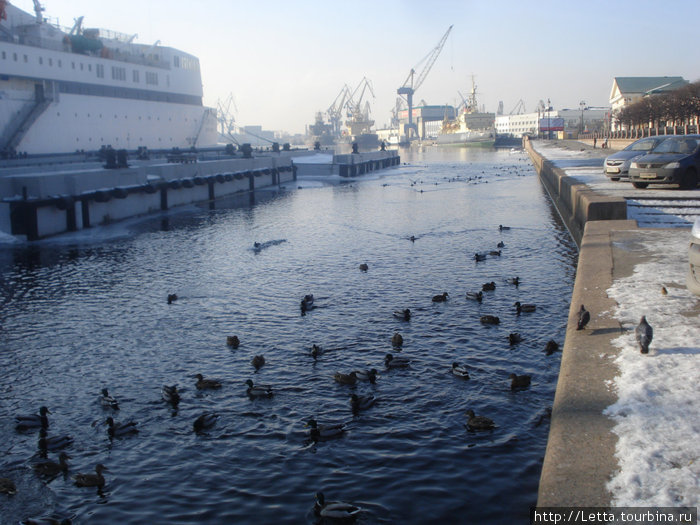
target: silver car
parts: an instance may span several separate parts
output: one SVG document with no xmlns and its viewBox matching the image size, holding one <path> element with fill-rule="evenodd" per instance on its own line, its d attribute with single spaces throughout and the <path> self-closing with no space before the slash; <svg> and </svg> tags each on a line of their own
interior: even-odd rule
<svg viewBox="0 0 700 525">
<path fill-rule="evenodd" d="M 668 137 L 662 136 L 657 136 L 655 137 L 649 137 L 640 139 L 630 144 L 622 150 L 610 155 L 605 159 L 604 166 L 604 173 L 613 181 L 617 181 L 621 178 L 628 178 L 630 163 L 636 158 L 647 153 Z"/>
</svg>

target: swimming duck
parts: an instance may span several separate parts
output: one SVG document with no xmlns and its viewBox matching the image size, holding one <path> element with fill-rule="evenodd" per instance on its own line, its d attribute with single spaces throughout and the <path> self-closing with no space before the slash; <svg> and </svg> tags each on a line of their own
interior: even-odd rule
<svg viewBox="0 0 700 525">
<path fill-rule="evenodd" d="M 514 390 L 522 388 L 527 388 L 531 383 L 531 375 L 517 375 L 514 373 L 512 373 L 508 376 L 511 380 L 511 390 Z"/>
<path fill-rule="evenodd" d="M 252 380 L 248 379 L 245 384 L 248 386 L 247 395 L 253 398 L 258 397 L 272 397 L 273 394 L 271 385 L 254 385 Z"/>
<path fill-rule="evenodd" d="M 313 343 L 311 351 L 311 356 L 315 359 L 324 353 L 324 352 L 323 348 Z"/>
<path fill-rule="evenodd" d="M 392 336 L 392 346 L 396 348 L 398 348 L 402 347 L 403 343 L 403 338 L 401 334 L 397 332 Z"/>
<path fill-rule="evenodd" d="M 161 393 L 163 400 L 175 406 L 179 403 L 180 399 L 179 393 L 177 389 L 177 385 L 167 386 L 169 385 L 162 385 Z"/>
<path fill-rule="evenodd" d="M 310 427 L 310 435 L 312 439 L 316 441 L 320 439 L 331 438 L 341 436 L 345 431 L 345 423 L 334 424 L 318 425 L 317 421 L 312 418 L 307 421 L 306 427 Z"/>
<path fill-rule="evenodd" d="M 13 495 L 17 493 L 17 492 L 15 483 L 9 478 L 0 478 L 0 494 Z"/>
<path fill-rule="evenodd" d="M 366 263 L 362 263 L 359 265 L 359 269 L 364 272 L 367 272 L 368 270 L 368 265 Z"/>
<path fill-rule="evenodd" d="M 306 294 L 302 299 L 302 304 L 306 306 L 307 309 L 309 309 L 313 306 L 314 302 L 314 298 L 313 294 Z"/>
<path fill-rule="evenodd" d="M 489 255 L 494 256 L 501 256 L 501 251 L 499 250 L 492 250 L 494 251 L 489 251 Z"/>
<path fill-rule="evenodd" d="M 478 252 L 474 254 L 473 259 L 478 262 L 478 261 L 482 261 L 486 260 L 486 254 L 480 253 L 479 254 Z"/>
<path fill-rule="evenodd" d="M 227 336 L 226 341 L 227 345 L 235 349 L 239 348 L 240 342 L 238 336 L 234 335 L 232 336 Z"/>
<path fill-rule="evenodd" d="M 518 333 L 514 332 L 509 334 L 508 339 L 509 339 L 509 343 L 511 346 L 521 342 L 522 340 L 522 336 Z"/>
<path fill-rule="evenodd" d="M 334 380 L 341 384 L 351 385 L 355 385 L 357 381 L 357 377 L 356 372 L 353 371 L 348 374 L 344 374 L 337 371 L 334 375 Z"/>
<path fill-rule="evenodd" d="M 493 325 L 501 323 L 499 317 L 491 315 L 485 315 L 480 317 L 480 322 L 483 324 L 488 324 Z"/>
<path fill-rule="evenodd" d="M 103 487 L 106 482 L 101 472 L 109 470 L 102 464 L 97 464 L 95 468 L 95 474 L 89 473 L 79 473 L 74 476 L 75 485 L 82 487 Z"/>
<path fill-rule="evenodd" d="M 406 321 L 410 321 L 411 316 L 411 312 L 410 309 L 406 308 L 407 309 L 394 311 L 393 316 L 398 319 L 400 319 Z"/>
<path fill-rule="evenodd" d="M 512 229 L 508 226 L 499 225 L 499 231 L 509 230 Z"/>
<path fill-rule="evenodd" d="M 196 386 L 197 389 L 217 389 L 222 387 L 221 382 L 217 380 L 213 379 L 204 379 L 202 375 L 198 373 L 194 376 L 197 379 Z"/>
<path fill-rule="evenodd" d="M 448 292 L 442 292 L 444 293 L 433 296 L 432 301 L 433 302 L 443 302 L 447 301 L 448 296 Z"/>
<path fill-rule="evenodd" d="M 470 379 L 470 377 L 466 365 L 461 365 L 457 362 L 452 363 L 452 373 L 456 376 L 465 379 Z"/>
<path fill-rule="evenodd" d="M 549 340 L 551 341 L 548 341 L 545 347 L 545 351 L 546 355 L 550 355 L 559 350 L 559 345 L 553 340 Z"/>
<path fill-rule="evenodd" d="M 50 460 L 46 460 L 35 464 L 31 467 L 39 474 L 48 477 L 52 477 L 68 470 L 68 465 L 66 460 L 71 458 L 66 452 L 61 452 L 59 456 L 59 462 L 55 462 Z"/>
<path fill-rule="evenodd" d="M 106 408 L 110 408 L 114 410 L 119 410 L 118 402 L 114 397 L 109 394 L 107 388 L 103 388 L 101 392 L 100 402 L 102 406 Z"/>
<path fill-rule="evenodd" d="M 47 407 L 41 406 L 38 414 L 24 415 L 16 416 L 16 430 L 24 430 L 40 428 L 44 429 L 48 428 L 49 424 L 48 419 L 46 415 L 51 413 Z"/>
<path fill-rule="evenodd" d="M 577 315 L 577 330 L 583 330 L 590 320 L 590 312 L 586 310 L 583 304 L 582 304 L 580 309 Z"/>
<path fill-rule="evenodd" d="M 394 356 L 390 353 L 387 353 L 385 357 L 385 364 L 386 368 L 405 368 L 410 366 L 410 360 L 404 357 L 400 356 Z"/>
<path fill-rule="evenodd" d="M 133 421 L 122 423 L 115 422 L 112 417 L 108 417 L 106 421 L 109 427 L 108 430 L 108 434 L 110 438 L 117 437 L 121 437 L 139 432 L 136 427 L 137 423 Z"/>
<path fill-rule="evenodd" d="M 194 432 L 200 432 L 210 428 L 215 425 L 218 420 L 219 416 L 214 413 L 204 413 L 197 417 L 193 424 Z"/>
<path fill-rule="evenodd" d="M 170 304 L 171 304 L 178 299 L 177 295 L 175 294 L 168 294 L 167 299 L 167 303 Z"/>
<path fill-rule="evenodd" d="M 44 433 L 42 433 L 38 443 L 38 447 L 43 453 L 50 452 L 57 451 L 70 446 L 73 442 L 73 437 L 68 435 L 58 436 L 53 436 L 49 437 Z"/>
<path fill-rule="evenodd" d="M 260 355 L 257 355 L 252 358 L 251 363 L 253 367 L 257 370 L 259 370 L 265 363 L 266 362 L 264 356 Z"/>
<path fill-rule="evenodd" d="M 466 299 L 471 300 L 477 301 L 478 302 L 482 302 L 483 298 L 483 293 L 484 292 L 481 291 L 477 292 L 466 292 Z"/>
<path fill-rule="evenodd" d="M 376 382 L 377 374 L 377 370 L 373 368 L 369 370 L 358 370 L 354 371 L 357 379 L 363 381 L 368 381 L 373 384 Z"/>
<path fill-rule="evenodd" d="M 494 291 L 496 287 L 496 286 L 495 282 L 491 281 L 493 282 L 486 283 L 482 285 L 482 291 Z"/>
<path fill-rule="evenodd" d="M 71 525 L 72 523 L 71 519 L 66 518 L 44 517 L 39 517 L 37 518 L 28 518 L 19 522 L 22 525 Z"/>
<path fill-rule="evenodd" d="M 473 410 L 469 409 L 466 413 L 468 417 L 467 426 L 468 430 L 474 431 L 487 430 L 492 430 L 495 426 L 494 422 L 490 418 L 483 416 L 476 416 Z"/>
<path fill-rule="evenodd" d="M 648 323 L 645 316 L 642 316 L 639 325 L 635 329 L 635 336 L 639 346 L 641 354 L 647 354 L 649 351 L 649 346 L 653 338 L 653 328 Z"/>
<path fill-rule="evenodd" d="M 515 285 L 516 287 L 519 286 L 520 282 L 520 281 L 518 276 L 515 277 L 506 279 L 506 282 L 509 284 Z"/>
<path fill-rule="evenodd" d="M 358 412 L 369 408 L 374 405 L 376 400 L 375 396 L 371 394 L 364 396 L 359 396 L 352 393 L 350 402 L 351 406 L 353 412 Z"/>
<path fill-rule="evenodd" d="M 518 301 L 517 301 L 513 304 L 516 308 L 517 314 L 519 314 L 523 312 L 529 313 L 537 311 L 536 310 L 536 305 L 534 304 L 522 304 Z"/>
<path fill-rule="evenodd" d="M 503 241 L 499 241 L 499 243 L 497 245 L 498 248 L 502 248 L 506 246 L 505 245 Z"/>
<path fill-rule="evenodd" d="M 409 239 L 411 242 L 415 242 L 416 238 L 414 235 L 411 235 L 409 238 Z"/>
<path fill-rule="evenodd" d="M 316 492 L 316 501 L 314 507 L 314 513 L 321 518 L 328 518 L 332 520 L 340 520 L 348 522 L 356 519 L 361 510 L 360 508 L 352 504 L 340 501 L 332 501 L 326 502 L 323 492 Z"/>
</svg>

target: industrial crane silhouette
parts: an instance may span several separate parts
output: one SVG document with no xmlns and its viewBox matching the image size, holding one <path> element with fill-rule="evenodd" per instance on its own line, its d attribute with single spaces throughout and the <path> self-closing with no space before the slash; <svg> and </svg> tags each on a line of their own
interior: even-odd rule
<svg viewBox="0 0 700 525">
<path fill-rule="evenodd" d="M 404 132 L 408 141 L 410 141 L 410 134 L 412 129 L 417 135 L 417 129 L 413 122 L 413 95 L 423 83 L 428 74 L 439 55 L 451 31 L 453 26 L 451 25 L 438 43 L 415 67 L 411 69 L 407 79 L 397 91 L 398 94 L 406 97 L 408 108 L 408 123 L 405 127 Z M 416 79 L 415 76 L 416 68 L 425 62 L 425 65 Z"/>
</svg>

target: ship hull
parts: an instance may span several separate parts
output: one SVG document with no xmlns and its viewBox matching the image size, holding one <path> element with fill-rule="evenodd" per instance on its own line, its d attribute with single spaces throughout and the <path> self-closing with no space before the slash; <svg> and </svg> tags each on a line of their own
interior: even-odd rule
<svg viewBox="0 0 700 525">
<path fill-rule="evenodd" d="M 475 131 L 467 131 L 451 133 L 444 133 L 437 136 L 436 144 L 440 145 L 471 146 L 491 147 L 494 146 L 495 140 L 495 133 L 490 131 Z"/>
</svg>

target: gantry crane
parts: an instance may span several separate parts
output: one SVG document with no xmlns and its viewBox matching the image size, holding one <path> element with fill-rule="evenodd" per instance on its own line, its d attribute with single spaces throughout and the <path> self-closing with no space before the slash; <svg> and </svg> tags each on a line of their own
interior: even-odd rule
<svg viewBox="0 0 700 525">
<path fill-rule="evenodd" d="M 415 67 L 411 69 L 407 79 L 397 91 L 398 95 L 405 95 L 408 107 L 408 124 L 405 129 L 404 133 L 410 142 L 410 133 L 412 128 L 417 134 L 417 130 L 413 122 L 413 95 L 423 83 L 441 51 L 453 26 L 451 25 L 438 43 Z M 425 62 L 425 65 L 416 79 L 415 78 L 416 68 Z"/>
<path fill-rule="evenodd" d="M 346 83 L 331 105 L 326 111 L 330 123 L 331 123 L 333 136 L 339 137 L 341 133 L 342 118 L 342 114 L 347 102 L 351 99 L 352 93 L 348 85 Z"/>
<path fill-rule="evenodd" d="M 367 88 L 374 99 L 375 95 L 371 83 L 366 77 L 364 77 L 352 93 L 347 103 L 348 117 L 346 124 L 350 131 L 350 136 L 355 136 L 364 133 L 369 133 L 374 121 L 370 120 L 370 108 L 368 100 L 363 105 L 363 101 Z"/>
</svg>

